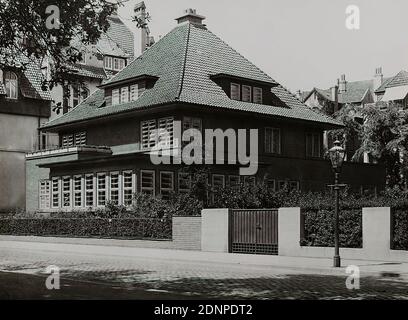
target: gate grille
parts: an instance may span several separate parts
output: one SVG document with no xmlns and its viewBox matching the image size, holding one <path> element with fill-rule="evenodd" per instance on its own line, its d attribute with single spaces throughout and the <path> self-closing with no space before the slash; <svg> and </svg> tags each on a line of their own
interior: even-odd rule
<svg viewBox="0 0 408 320">
<path fill-rule="evenodd" d="M 276 209 L 250 210 L 244 209 L 232 209 L 230 212 L 230 252 L 237 253 L 255 254 L 278 255 L 278 210 Z"/>
</svg>

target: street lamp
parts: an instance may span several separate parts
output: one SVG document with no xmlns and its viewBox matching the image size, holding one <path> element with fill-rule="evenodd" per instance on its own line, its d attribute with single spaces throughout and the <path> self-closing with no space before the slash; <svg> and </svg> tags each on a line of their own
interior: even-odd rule
<svg viewBox="0 0 408 320">
<path fill-rule="evenodd" d="M 336 140 L 333 147 L 329 150 L 329 155 L 332 167 L 334 172 L 335 178 L 335 183 L 331 186 L 334 188 L 335 198 L 335 226 L 334 224 L 335 232 L 335 252 L 333 262 L 334 267 L 341 267 L 341 261 L 339 251 L 339 192 L 340 188 L 344 186 L 344 185 L 339 184 L 339 177 L 341 169 L 345 156 L 345 149 L 341 147 L 340 141 Z"/>
</svg>

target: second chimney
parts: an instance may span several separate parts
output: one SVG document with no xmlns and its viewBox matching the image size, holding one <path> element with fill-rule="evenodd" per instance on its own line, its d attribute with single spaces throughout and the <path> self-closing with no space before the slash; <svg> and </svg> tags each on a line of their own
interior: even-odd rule
<svg viewBox="0 0 408 320">
<path fill-rule="evenodd" d="M 381 86 L 383 82 L 383 78 L 382 67 L 378 67 L 377 69 L 376 67 L 374 78 L 373 85 L 374 83 L 374 90 L 378 89 Z"/>
<path fill-rule="evenodd" d="M 339 85 L 339 93 L 346 92 L 347 90 L 347 84 L 345 74 L 342 74 L 340 78 Z"/>
</svg>

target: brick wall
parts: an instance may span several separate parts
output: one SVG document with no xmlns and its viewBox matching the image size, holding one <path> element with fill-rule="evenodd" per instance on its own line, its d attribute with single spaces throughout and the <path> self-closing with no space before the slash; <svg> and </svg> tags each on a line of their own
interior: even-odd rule
<svg viewBox="0 0 408 320">
<path fill-rule="evenodd" d="M 174 249 L 185 250 L 201 250 L 201 216 L 178 216 L 173 218 L 172 226 L 173 230 L 173 243 Z"/>
</svg>

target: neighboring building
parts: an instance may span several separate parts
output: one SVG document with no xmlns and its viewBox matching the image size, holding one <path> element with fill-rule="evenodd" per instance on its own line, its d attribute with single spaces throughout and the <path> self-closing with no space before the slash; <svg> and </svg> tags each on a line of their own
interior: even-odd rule
<svg viewBox="0 0 408 320">
<path fill-rule="evenodd" d="M 408 108 L 408 71 L 403 70 L 393 77 L 386 79 L 375 91 L 376 98 L 375 102 L 382 101 L 387 103 L 392 102 L 396 103 L 400 105 L 404 108 Z"/>
<path fill-rule="evenodd" d="M 77 41 L 73 41 L 72 46 L 81 51 L 83 58 L 80 62 L 74 65 L 70 66 L 74 79 L 78 79 L 78 82 L 69 83 L 64 86 L 60 85 L 55 86 L 51 91 L 51 95 L 54 105 L 60 103 L 61 107 L 52 111 L 51 120 L 57 118 L 66 113 L 83 101 L 92 93 L 96 91 L 98 86 L 105 82 L 129 64 L 134 59 L 134 35 L 131 31 L 115 13 L 108 18 L 110 25 L 106 33 L 103 33 L 98 41 L 95 45 L 84 45 Z M 46 70 L 48 66 L 47 60 L 42 67 Z"/>
<path fill-rule="evenodd" d="M 19 63 L 16 67 L 0 69 L 0 212 L 25 207 L 25 154 L 37 148 L 40 143 L 40 138 L 38 128 L 49 119 L 50 113 L 51 98 L 49 91 L 43 91 L 41 87 L 42 77 L 40 65 L 34 62 L 29 62 L 25 59 L 19 59 Z M 22 65 L 27 63 L 26 67 L 23 71 Z"/>
<path fill-rule="evenodd" d="M 332 182 L 332 173 L 329 162 L 323 159 L 323 131 L 341 127 L 341 124 L 327 116 L 311 110 L 283 87 L 212 33 L 202 23 L 204 18 L 191 9 L 178 19 L 179 25 L 74 109 L 42 126 L 41 132 L 59 135 L 59 149 L 27 154 L 27 211 L 39 211 L 83 209 L 102 207 L 109 201 L 126 206 L 132 204 L 132 194 L 137 191 L 167 196 L 170 191 L 185 192 L 190 188 L 190 175 L 181 169 L 182 165 L 153 165 L 148 151 L 160 140 L 170 148 L 178 147 L 172 139 L 175 121 L 181 121 L 183 130 L 195 128 L 201 131 L 205 129 L 259 129 L 259 170 L 255 177 L 239 177 L 238 165 L 212 165 L 209 181 L 213 186 L 234 185 L 240 180 L 249 183 L 265 179 L 271 188 L 279 189 L 288 186 L 292 189 L 319 190 Z M 342 177 L 354 188 L 383 188 L 385 180 L 383 167 L 360 164 L 345 164 Z M 164 130 L 171 135 L 160 136 Z"/>
</svg>

